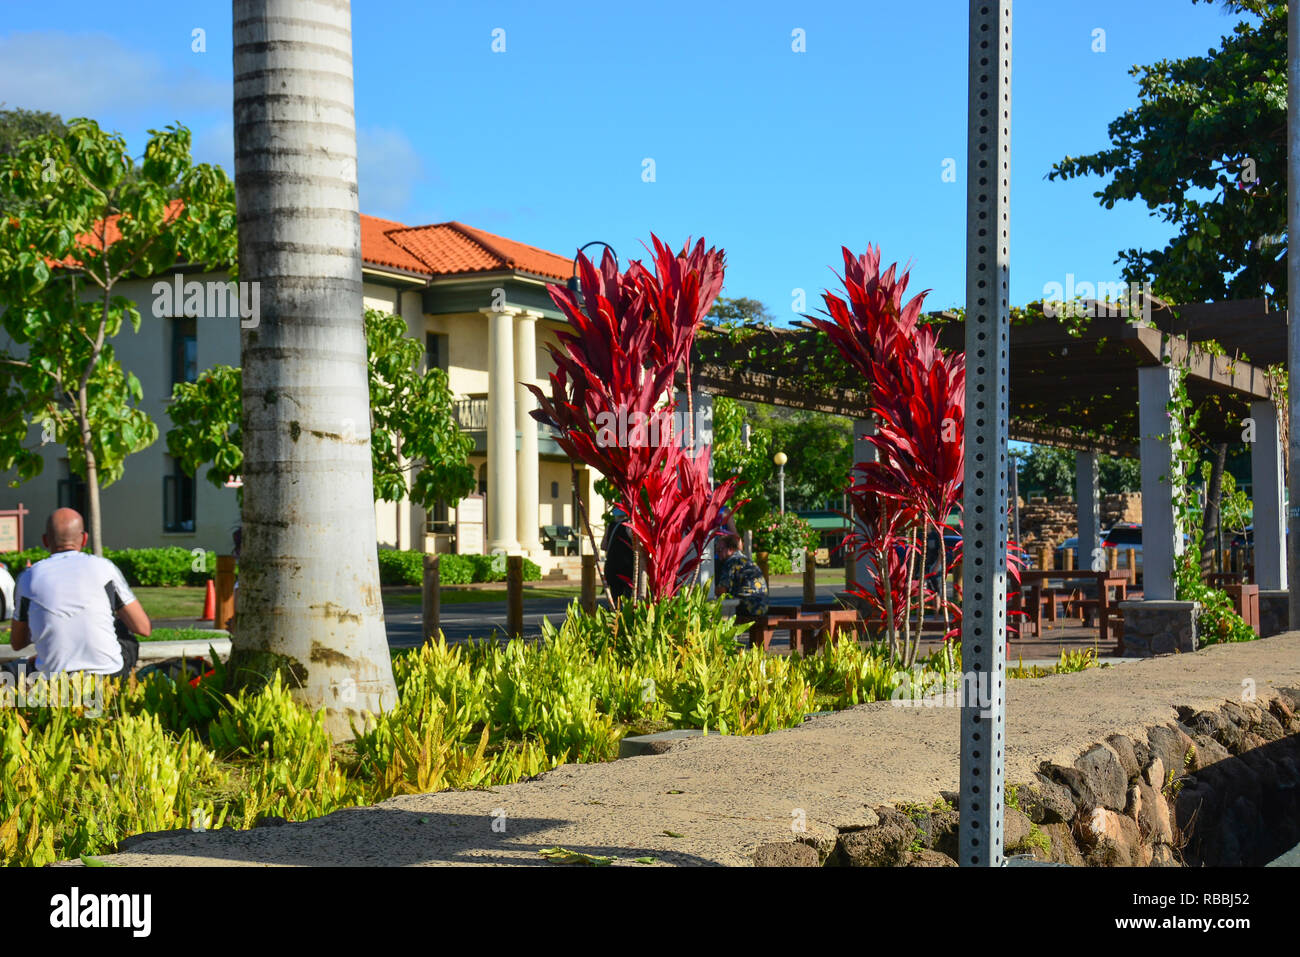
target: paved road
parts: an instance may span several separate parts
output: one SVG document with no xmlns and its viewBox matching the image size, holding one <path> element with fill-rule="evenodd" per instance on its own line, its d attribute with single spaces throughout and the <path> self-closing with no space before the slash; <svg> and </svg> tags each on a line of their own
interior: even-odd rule
<svg viewBox="0 0 1300 957">
<path fill-rule="evenodd" d="M 504 598 L 500 601 L 447 604 L 441 606 L 441 627 L 449 643 L 506 634 L 506 603 Z M 418 605 L 392 604 L 385 607 L 388 640 L 391 647 L 399 648 L 417 646 L 423 642 L 422 627 L 422 613 Z M 562 598 L 529 598 L 526 589 L 524 607 L 524 633 L 526 637 L 540 635 L 542 619 L 549 619 L 558 627 L 572 599 Z M 770 600 L 775 604 L 799 604 L 802 599 L 802 586 L 778 584 L 770 590 Z M 817 594 L 818 601 L 831 601 L 842 586 L 818 583 Z M 734 608 L 734 602 L 727 602 L 728 611 Z"/>
</svg>

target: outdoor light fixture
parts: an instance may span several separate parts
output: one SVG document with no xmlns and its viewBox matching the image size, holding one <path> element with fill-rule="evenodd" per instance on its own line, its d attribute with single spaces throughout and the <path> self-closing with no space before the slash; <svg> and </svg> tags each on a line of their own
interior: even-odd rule
<svg viewBox="0 0 1300 957">
<path fill-rule="evenodd" d="M 576 254 L 573 263 L 573 272 L 566 284 L 568 290 L 576 295 L 580 304 L 584 303 L 579 281 L 577 277 L 578 264 Z M 592 241 L 579 248 L 578 253 L 580 254 L 592 246 L 601 246 L 606 248 L 614 257 L 617 264 L 618 260 L 616 252 L 610 244 L 600 241 Z"/>
<path fill-rule="evenodd" d="M 787 455 L 783 452 L 778 451 L 773 458 L 773 462 L 778 466 L 779 488 L 779 509 L 782 516 L 785 510 L 784 487 L 784 466 L 788 460 Z"/>
</svg>

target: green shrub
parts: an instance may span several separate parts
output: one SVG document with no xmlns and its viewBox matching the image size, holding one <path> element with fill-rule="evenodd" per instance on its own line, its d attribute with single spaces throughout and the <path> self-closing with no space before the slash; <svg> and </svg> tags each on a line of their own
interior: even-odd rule
<svg viewBox="0 0 1300 957">
<path fill-rule="evenodd" d="M 766 551 L 770 553 L 771 566 L 775 574 L 777 556 L 783 557 L 788 563 L 794 554 L 818 547 L 819 535 L 808 522 L 791 512 L 782 513 L 773 511 L 769 513 L 753 531 L 754 551 Z"/>
<path fill-rule="evenodd" d="M 423 554 L 419 552 L 390 549 L 379 549 L 378 554 L 379 573 L 381 585 L 395 586 L 400 585 L 421 585 L 423 578 Z"/>
<path fill-rule="evenodd" d="M 503 556 L 444 554 L 439 556 L 439 579 L 442 586 L 501 581 L 506 580 L 506 564 Z M 423 578 L 423 553 L 414 551 L 401 551 L 382 548 L 379 552 L 380 580 L 382 585 L 421 585 Z M 534 562 L 525 558 L 523 565 L 523 581 L 536 581 L 541 579 L 541 568 Z"/>
<path fill-rule="evenodd" d="M 158 548 L 104 550 L 104 556 L 118 567 L 129 585 L 136 587 L 203 585 L 216 571 L 216 553 L 203 549 L 194 550 L 173 546 Z M 28 560 L 35 562 L 48 557 L 48 552 L 42 548 L 32 548 L 21 552 L 0 554 L 0 560 L 16 575 L 25 569 Z"/>
</svg>

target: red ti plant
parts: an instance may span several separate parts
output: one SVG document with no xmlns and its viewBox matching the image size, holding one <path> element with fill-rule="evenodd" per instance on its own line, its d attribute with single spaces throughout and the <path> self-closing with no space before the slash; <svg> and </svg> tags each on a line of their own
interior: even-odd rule
<svg viewBox="0 0 1300 957">
<path fill-rule="evenodd" d="M 964 387 L 964 356 L 943 354 L 932 328 L 917 324 L 926 292 L 902 301 L 909 281 L 909 271 L 898 272 L 896 263 L 881 273 L 879 249 L 871 246 L 858 258 L 843 248 L 846 301 L 828 291 L 823 296 L 827 318 L 806 317 L 832 341 L 848 363 L 862 374 L 870 390 L 877 431 L 869 440 L 878 451 L 878 462 L 855 465 L 856 481 L 850 491 L 859 516 L 890 512 L 893 522 L 855 521 L 856 552 L 872 556 L 875 569 L 889 568 L 888 584 L 877 582 L 870 593 L 860 586 L 859 593 L 871 607 L 879 607 L 884 593 L 910 607 L 913 598 L 912 567 L 919 558 L 915 587 L 918 611 L 915 641 L 911 638 L 908 614 L 903 615 L 905 664 L 913 664 L 919 647 L 926 598 L 925 571 L 929 564 L 925 543 L 930 528 L 941 532 L 951 511 L 960 501 L 963 475 Z M 904 567 L 901 596 L 896 594 L 895 554 L 901 551 L 899 561 Z M 893 650 L 897 631 L 897 612 L 884 622 Z M 939 599 L 946 618 L 950 607 L 945 595 Z"/>
<path fill-rule="evenodd" d="M 734 475 L 712 489 L 709 482 L 709 450 L 694 455 L 675 442 L 659 446 L 644 486 L 636 491 L 632 500 L 619 503 L 630 516 L 629 529 L 648 555 L 647 586 L 652 597 L 660 598 L 674 595 L 682 584 L 692 579 L 710 540 L 720 528 L 719 513 L 734 493 L 738 480 Z"/>
<path fill-rule="evenodd" d="M 674 403 L 663 404 L 680 369 L 690 383 L 689 354 L 696 332 L 721 288 L 726 259 L 721 249 L 705 248 L 703 240 L 676 253 L 654 235 L 654 272 L 635 261 L 622 274 L 608 249 L 598 270 L 580 251 L 577 262 L 584 303 L 564 287 L 552 285 L 547 289 L 571 328 L 559 334 L 559 345 L 549 347 L 558 369 L 550 375 L 550 396 L 528 384 L 540 404 L 533 416 L 557 429 L 557 442 L 571 458 L 596 469 L 613 483 L 630 518 L 629 527 L 646 554 L 650 593 L 657 598 L 675 594 L 692 545 L 698 557 L 686 563 L 692 571 L 717 527 L 717 513 L 736 488 L 734 480 L 709 488 L 706 457 L 686 455 L 672 426 Z M 693 424 L 689 444 L 694 445 Z"/>
</svg>

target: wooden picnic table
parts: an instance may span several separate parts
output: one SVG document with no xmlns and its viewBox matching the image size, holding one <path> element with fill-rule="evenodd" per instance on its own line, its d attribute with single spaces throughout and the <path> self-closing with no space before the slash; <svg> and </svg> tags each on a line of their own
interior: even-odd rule
<svg viewBox="0 0 1300 957">
<path fill-rule="evenodd" d="M 1029 591 L 1036 636 L 1041 634 L 1042 601 L 1045 584 L 1053 580 L 1091 582 L 1098 586 L 1097 607 L 1099 641 L 1108 642 L 1112 605 L 1125 600 L 1130 579 L 1127 574 L 1119 575 L 1117 570 L 1090 571 L 1082 570 L 1022 570 L 1020 574 L 1019 604 L 1023 607 L 1023 591 Z M 1114 603 L 1110 598 L 1110 591 L 1113 587 L 1118 592 Z M 1055 597 L 1052 596 L 1053 603 L 1050 619 L 1055 620 Z"/>
</svg>

